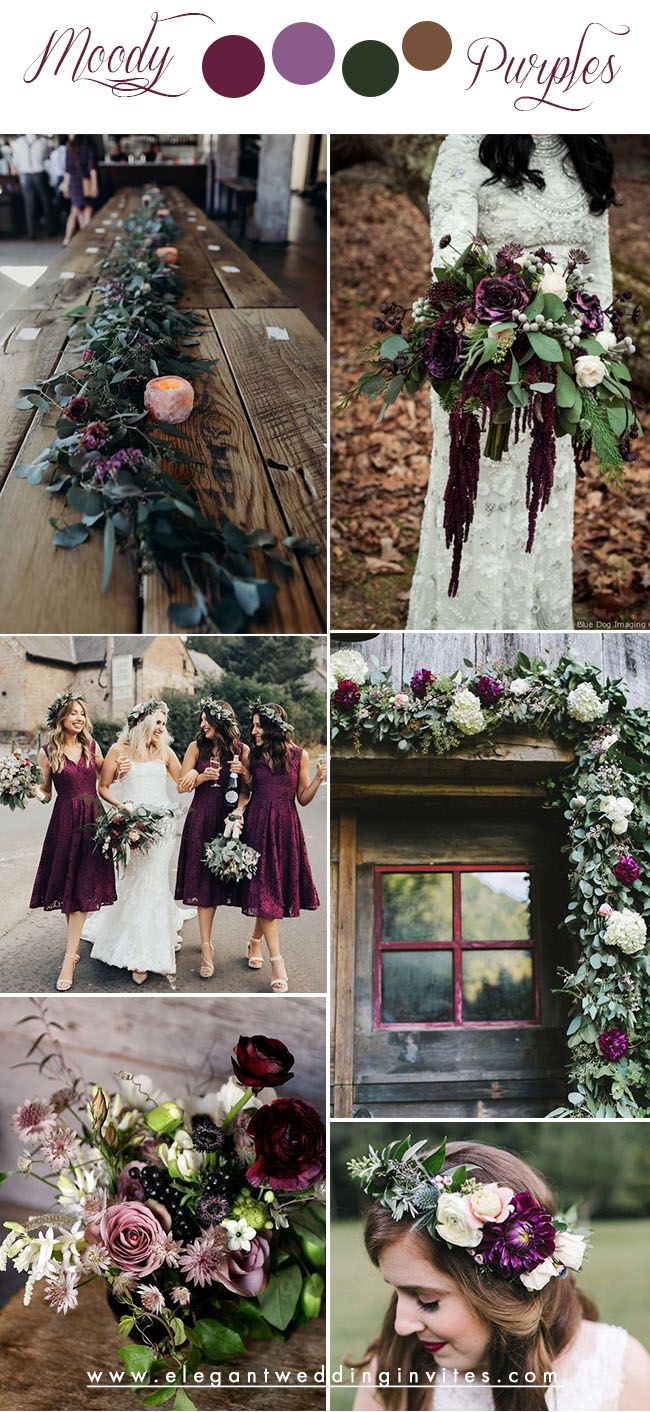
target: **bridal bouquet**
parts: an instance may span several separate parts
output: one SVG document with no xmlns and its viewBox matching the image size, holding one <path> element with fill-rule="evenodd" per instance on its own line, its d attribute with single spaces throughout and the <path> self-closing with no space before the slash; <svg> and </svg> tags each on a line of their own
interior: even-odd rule
<svg viewBox="0 0 650 1412">
<path fill-rule="evenodd" d="M 220 835 L 205 845 L 203 861 L 215 877 L 225 881 L 239 881 L 252 879 L 256 873 L 260 855 L 258 851 L 234 836 L 228 838 L 224 835 Z"/>
<path fill-rule="evenodd" d="M 245 1351 L 247 1338 L 281 1337 L 319 1313 L 324 1289 L 325 1237 L 325 1128 L 315 1107 L 296 1098 L 276 1098 L 275 1088 L 292 1079 L 293 1056 L 281 1041 L 263 1036 L 241 1036 L 232 1053 L 233 1076 L 216 1091 L 198 1097 L 174 1099 L 154 1089 L 148 1076 L 121 1074 L 119 1093 L 95 1087 L 85 1096 L 75 1089 L 21 1103 L 12 1123 L 24 1148 L 17 1171 L 38 1175 L 55 1191 L 56 1203 L 50 1211 L 23 1224 L 6 1222 L 9 1233 L 0 1247 L 0 1270 L 10 1261 L 27 1277 L 24 1302 L 29 1304 L 37 1284 L 55 1312 L 64 1314 L 78 1306 L 81 1286 L 91 1277 L 103 1280 L 122 1335 L 131 1341 L 119 1350 L 126 1372 L 145 1384 L 157 1381 L 156 1405 L 177 1396 L 174 1407 L 195 1407 L 182 1389 L 202 1362 L 228 1362 Z"/>
<path fill-rule="evenodd" d="M 444 519 L 447 547 L 454 547 L 449 595 L 457 594 L 462 553 L 473 519 L 480 470 L 481 432 L 487 428 L 483 455 L 497 461 L 524 432 L 531 433 L 526 492 L 529 513 L 527 551 L 532 550 L 538 515 L 548 504 L 553 486 L 557 437 L 570 437 L 578 471 L 594 452 L 602 472 L 620 486 L 626 463 L 637 460 L 631 443 L 641 430 L 631 398 L 626 357 L 636 350 L 630 337 L 623 334 L 621 317 L 631 309 L 622 295 L 604 310 L 585 273 L 586 252 L 575 248 L 564 265 L 543 248 L 527 254 L 517 242 L 504 245 L 494 256 L 484 244 L 474 239 L 456 259 L 434 267 L 434 281 L 426 297 L 416 300 L 410 317 L 400 304 L 382 305 L 372 325 L 384 337 L 368 349 L 372 366 L 340 404 L 345 407 L 357 396 L 382 397 L 380 419 L 403 391 L 409 396 L 428 383 L 449 415 L 449 474 L 445 494 Z M 643 311 L 637 306 L 631 310 L 633 321 L 639 322 Z M 442 249 L 451 244 L 448 235 L 439 242 Z"/>
<path fill-rule="evenodd" d="M 156 808 L 152 809 L 141 806 L 132 808 L 124 807 L 104 814 L 93 827 L 93 837 L 95 846 L 105 858 L 112 853 L 114 861 L 119 867 L 126 868 L 130 854 L 135 852 L 146 853 L 155 841 L 161 837 L 164 831 L 165 822 L 172 814 L 172 809 Z"/>
<path fill-rule="evenodd" d="M 0 803 L 8 806 L 12 811 L 18 808 L 24 809 L 27 801 L 32 795 L 34 787 L 43 784 L 40 768 L 29 758 L 18 750 L 9 755 L 0 757 Z"/>
</svg>

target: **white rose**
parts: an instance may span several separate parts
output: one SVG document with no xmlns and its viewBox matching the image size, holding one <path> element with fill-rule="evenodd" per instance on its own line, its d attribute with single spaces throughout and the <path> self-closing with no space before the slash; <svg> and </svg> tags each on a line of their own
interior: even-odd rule
<svg viewBox="0 0 650 1412">
<path fill-rule="evenodd" d="M 538 1291 L 544 1288 L 552 1278 L 558 1274 L 558 1272 L 551 1258 L 547 1258 L 539 1265 L 529 1272 L 520 1276 L 521 1281 L 528 1290 L 534 1291 Z"/>
<path fill-rule="evenodd" d="M 583 1262 L 586 1246 L 584 1238 L 573 1232 L 567 1231 L 557 1235 L 554 1255 L 565 1265 L 572 1270 L 579 1270 Z"/>
<path fill-rule="evenodd" d="M 367 680 L 368 674 L 367 664 L 360 653 L 351 649 L 342 649 L 333 654 L 330 660 L 330 671 L 336 685 L 340 680 L 349 680 L 354 681 L 356 685 L 360 686 Z"/>
<path fill-rule="evenodd" d="M 583 355 L 576 359 L 575 366 L 576 379 L 579 386 L 587 388 L 593 388 L 602 382 L 607 372 L 606 366 L 600 357 L 591 355 Z"/>
<path fill-rule="evenodd" d="M 436 1213 L 436 1231 L 442 1239 L 453 1245 L 465 1248 L 473 1248 L 479 1245 L 483 1236 L 482 1228 L 476 1225 L 466 1198 L 457 1193 L 443 1192 L 439 1200 Z"/>
<path fill-rule="evenodd" d="M 620 835 L 627 831 L 629 819 L 634 807 L 632 801 L 624 796 L 617 797 L 612 795 L 602 797 L 600 803 L 601 812 L 610 820 L 613 834 Z"/>
<path fill-rule="evenodd" d="M 573 718 L 581 722 L 590 722 L 603 717 L 608 711 L 610 704 L 606 701 L 602 701 L 590 683 L 584 682 L 568 693 L 567 700 L 567 706 L 568 714 Z"/>
<path fill-rule="evenodd" d="M 568 292 L 565 278 L 560 272 L 555 270 L 552 265 L 547 263 L 544 267 L 544 274 L 540 283 L 539 289 L 542 293 L 555 295 L 563 301 L 566 301 Z"/>
<path fill-rule="evenodd" d="M 612 911 L 607 919 L 604 936 L 605 945 L 617 947 L 626 954 L 635 954 L 645 948 L 647 933 L 646 922 L 642 916 L 629 909 L 623 909 L 618 911 Z"/>
<path fill-rule="evenodd" d="M 608 330 L 602 330 L 594 335 L 595 337 L 605 351 L 611 351 L 616 345 L 618 340 L 615 334 Z"/>
<path fill-rule="evenodd" d="M 484 729 L 484 719 L 480 703 L 477 697 L 467 688 L 462 688 L 455 693 L 447 718 L 465 734 L 471 735 L 476 734 Z"/>
<path fill-rule="evenodd" d="M 528 680 L 524 678 L 519 678 L 514 680 L 510 684 L 510 693 L 518 697 L 527 695 L 532 689 L 532 683 Z"/>
</svg>

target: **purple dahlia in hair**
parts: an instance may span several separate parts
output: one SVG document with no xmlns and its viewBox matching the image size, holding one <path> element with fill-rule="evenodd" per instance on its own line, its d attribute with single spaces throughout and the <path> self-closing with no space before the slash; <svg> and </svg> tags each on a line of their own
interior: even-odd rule
<svg viewBox="0 0 650 1412">
<path fill-rule="evenodd" d="M 602 1054 L 609 1062 L 615 1062 L 627 1053 L 629 1047 L 627 1035 L 622 1031 L 615 1028 L 611 1028 L 601 1033 L 598 1038 L 598 1044 Z"/>
<path fill-rule="evenodd" d="M 576 306 L 582 317 L 582 326 L 583 330 L 596 333 L 604 328 L 604 314 L 598 295 L 585 290 L 577 290 L 574 297 Z"/>
<path fill-rule="evenodd" d="M 531 294 L 522 278 L 518 275 L 510 273 L 503 276 L 488 276 L 479 281 L 475 293 L 474 307 L 479 319 L 487 323 L 509 320 L 515 312 L 526 308 L 531 300 Z"/>
<path fill-rule="evenodd" d="M 630 855 L 623 855 L 614 866 L 613 870 L 618 881 L 630 885 L 638 879 L 641 871 L 638 863 L 634 857 Z"/>
<path fill-rule="evenodd" d="M 500 682 L 496 679 L 488 675 L 482 675 L 478 680 L 476 684 L 476 692 L 483 706 L 489 706 L 497 702 L 502 694 L 503 688 Z"/>
<path fill-rule="evenodd" d="M 425 365 L 432 377 L 443 379 L 450 378 L 459 370 L 461 359 L 461 337 L 450 321 L 442 321 L 428 333 L 423 345 L 423 357 Z"/>
<path fill-rule="evenodd" d="M 410 686 L 413 693 L 416 697 L 422 699 L 425 695 L 428 687 L 435 679 L 434 674 L 428 669 L 419 669 L 413 675 L 410 682 Z"/>
<path fill-rule="evenodd" d="M 518 1193 L 512 1200 L 512 1213 L 501 1223 L 489 1222 L 484 1226 L 480 1252 L 489 1266 L 502 1276 L 515 1278 L 533 1269 L 553 1253 L 556 1239 L 555 1229 L 549 1211 L 537 1203 L 528 1191 Z"/>
</svg>

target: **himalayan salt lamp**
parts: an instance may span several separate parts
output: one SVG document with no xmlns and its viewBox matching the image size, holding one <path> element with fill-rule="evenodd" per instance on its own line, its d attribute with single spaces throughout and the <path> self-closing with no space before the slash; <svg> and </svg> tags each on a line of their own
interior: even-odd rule
<svg viewBox="0 0 650 1412">
<path fill-rule="evenodd" d="M 194 391 L 190 382 L 178 376 L 167 375 L 150 380 L 145 387 L 144 404 L 152 420 L 172 424 L 182 423 L 191 415 L 194 402 Z"/>
<path fill-rule="evenodd" d="M 176 247 L 165 247 L 163 246 L 156 249 L 156 255 L 163 262 L 176 265 L 178 257 L 178 252 Z"/>
<path fill-rule="evenodd" d="M 158 209 L 158 214 L 165 217 L 170 215 L 170 208 L 166 206 L 160 206 Z"/>
</svg>

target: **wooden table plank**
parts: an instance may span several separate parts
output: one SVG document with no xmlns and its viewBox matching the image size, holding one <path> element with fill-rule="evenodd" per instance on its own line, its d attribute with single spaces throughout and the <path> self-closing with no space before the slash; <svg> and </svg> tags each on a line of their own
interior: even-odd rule
<svg viewBox="0 0 650 1412">
<path fill-rule="evenodd" d="M 211 307 L 229 307 L 230 301 L 214 272 L 202 247 L 191 234 L 179 238 L 179 267 L 184 283 L 183 290 L 177 304 L 177 308 L 199 310 Z"/>
<path fill-rule="evenodd" d="M 0 468 L 0 487 L 4 483 L 36 412 L 18 409 L 15 404 L 22 387 L 50 376 L 56 367 L 61 354 L 61 331 L 60 316 L 50 309 L 37 308 L 18 309 L 14 306 L 5 312 L 0 321 L 0 442 L 3 458 Z M 23 340 L 19 337 L 21 330 L 38 327 L 39 333 L 36 339 Z"/>
<path fill-rule="evenodd" d="M 273 307 L 286 307 L 293 302 L 226 233 L 221 227 L 202 213 L 188 199 L 180 197 L 170 204 L 180 222 L 201 244 L 218 280 L 226 292 L 230 303 L 236 308 Z M 219 250 L 210 251 L 210 245 L 219 245 Z M 226 266 L 235 266 L 234 270 L 228 270 Z"/>
</svg>

